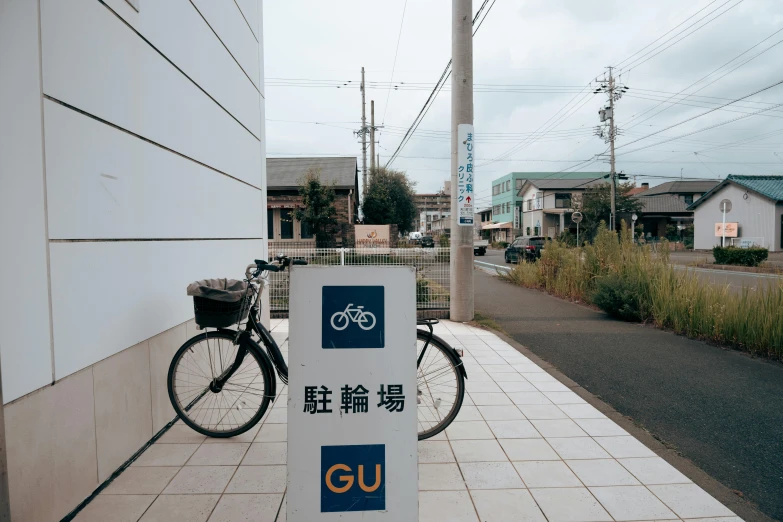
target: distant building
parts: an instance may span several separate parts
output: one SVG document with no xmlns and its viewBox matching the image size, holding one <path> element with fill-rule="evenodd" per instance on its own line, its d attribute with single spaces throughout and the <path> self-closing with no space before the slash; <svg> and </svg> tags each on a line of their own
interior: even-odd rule
<svg viewBox="0 0 783 522">
<path fill-rule="evenodd" d="M 588 172 L 513 172 L 492 181 L 492 202 L 493 220 L 495 224 L 503 225 L 497 228 L 505 232 L 499 233 L 508 240 L 522 233 L 521 223 L 518 218 L 515 226 L 515 215 L 519 218 L 522 212 L 523 196 L 519 192 L 526 180 L 562 180 L 567 179 L 584 181 L 603 177 L 606 173 Z"/>
<path fill-rule="evenodd" d="M 667 233 L 667 227 L 674 224 L 680 231 L 692 223 L 694 218 L 693 211 L 688 209 L 689 205 L 696 201 L 720 182 L 717 180 L 700 180 L 696 181 L 679 181 L 667 182 L 639 192 L 634 196 L 644 205 L 638 215 L 637 226 L 642 226 L 644 237 L 665 237 Z M 625 219 L 630 225 L 631 219 L 630 215 L 620 213 L 617 220 Z"/>
<path fill-rule="evenodd" d="M 518 192 L 517 196 L 521 203 L 521 212 L 520 235 L 529 236 L 546 236 L 554 239 L 564 230 L 576 230 L 576 226 L 571 219 L 574 208 L 575 195 L 582 194 L 589 188 L 604 182 L 602 177 L 598 179 L 555 179 L 525 180 Z"/>
<path fill-rule="evenodd" d="M 267 173 L 267 231 L 269 240 L 277 242 L 316 242 L 313 233 L 305 224 L 294 219 L 294 211 L 303 206 L 299 188 L 307 172 L 312 169 L 318 172 L 322 183 L 333 186 L 336 193 L 335 205 L 337 212 L 338 229 L 336 240 L 350 243 L 353 239 L 353 225 L 357 220 L 359 206 L 358 195 L 358 170 L 356 157 L 304 157 L 302 158 L 270 158 L 266 159 Z"/>
<path fill-rule="evenodd" d="M 432 228 L 431 223 L 435 220 L 439 220 L 445 217 L 449 217 L 451 209 L 450 181 L 446 181 L 443 188 L 440 192 L 434 193 L 415 194 L 413 199 L 416 210 L 417 222 L 414 222 L 412 229 L 425 233 L 431 232 Z"/>
<path fill-rule="evenodd" d="M 721 243 L 721 236 L 719 226 L 723 224 L 722 200 L 728 200 L 731 204 L 731 210 L 726 215 L 726 223 L 736 223 L 737 238 L 726 239 L 726 243 L 741 246 L 755 245 L 767 248 L 771 251 L 783 251 L 783 176 L 756 176 L 730 175 L 689 206 L 688 210 L 694 212 L 694 248 L 702 250 L 710 249 Z"/>
</svg>

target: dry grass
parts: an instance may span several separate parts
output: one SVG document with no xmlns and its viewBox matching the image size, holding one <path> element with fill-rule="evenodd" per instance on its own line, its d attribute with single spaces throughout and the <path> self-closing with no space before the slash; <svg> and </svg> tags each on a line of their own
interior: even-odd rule
<svg viewBox="0 0 783 522">
<path fill-rule="evenodd" d="M 629 234 L 623 234 L 619 241 L 615 233 L 601 229 L 592 245 L 581 248 L 569 248 L 557 242 L 547 244 L 540 260 L 534 263 L 521 263 L 503 277 L 507 280 L 526 287 L 543 289 L 552 294 L 565 298 L 591 303 L 596 289 L 596 281 L 602 278 L 617 278 L 630 288 L 637 299 L 640 319 L 694 338 L 704 339 L 753 353 L 779 359 L 783 358 L 783 281 L 754 288 L 745 288 L 740 292 L 731 292 L 727 287 L 708 284 L 691 273 L 674 270 L 669 263 L 668 248 L 663 248 L 656 254 L 647 246 L 634 245 Z"/>
</svg>

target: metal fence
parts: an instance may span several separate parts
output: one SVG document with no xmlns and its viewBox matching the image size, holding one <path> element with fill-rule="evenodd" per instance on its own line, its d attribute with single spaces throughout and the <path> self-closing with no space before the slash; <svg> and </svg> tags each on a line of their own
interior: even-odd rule
<svg viewBox="0 0 783 522">
<path fill-rule="evenodd" d="M 449 306 L 449 248 L 380 248 L 374 249 L 360 248 L 279 248 L 269 252 L 273 255 L 284 254 L 294 259 L 304 259 L 310 264 L 330 266 L 361 266 L 365 265 L 384 266 L 411 266 L 416 268 L 416 287 L 417 309 L 419 317 L 430 317 L 447 318 Z M 290 280 L 288 271 L 270 273 L 269 278 L 270 312 L 273 318 L 288 317 Z"/>
</svg>

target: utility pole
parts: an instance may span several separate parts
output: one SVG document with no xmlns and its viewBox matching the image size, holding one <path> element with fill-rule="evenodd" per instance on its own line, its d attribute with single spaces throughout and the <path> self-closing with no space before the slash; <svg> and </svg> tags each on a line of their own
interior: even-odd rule
<svg viewBox="0 0 783 522">
<path fill-rule="evenodd" d="M 609 82 L 608 86 L 610 106 L 610 113 L 609 117 L 610 125 L 609 135 L 610 139 L 610 164 L 611 186 L 611 205 L 610 228 L 612 231 L 616 230 L 616 182 L 615 159 L 615 135 L 614 110 L 614 93 L 615 85 L 612 73 L 612 67 L 609 67 Z"/>
<path fill-rule="evenodd" d="M 605 92 L 609 95 L 609 106 L 599 110 L 599 114 L 602 124 L 608 120 L 608 133 L 606 127 L 598 126 L 595 133 L 610 145 L 610 174 L 609 174 L 611 185 L 611 210 L 609 224 L 610 230 L 616 230 L 616 181 L 618 177 L 615 164 L 615 142 L 616 138 L 619 133 L 615 123 L 615 102 L 620 99 L 624 92 L 628 90 L 628 86 L 618 86 L 615 82 L 613 75 L 613 68 L 608 66 L 608 80 L 604 80 L 594 93 Z M 620 173 L 619 179 L 628 179 L 627 175 Z"/>
<path fill-rule="evenodd" d="M 473 124 L 473 81 L 472 0 L 452 0 L 452 87 L 451 106 L 452 110 L 451 125 L 451 219 L 450 264 L 450 320 L 464 322 L 472 320 L 474 316 L 473 247 L 473 226 L 459 226 L 459 209 L 458 148 L 464 145 L 458 142 L 458 125 L 463 124 Z"/>
<path fill-rule="evenodd" d="M 376 131 L 374 116 L 374 100 L 371 100 L 371 115 L 370 138 L 370 152 L 371 168 L 371 172 L 375 170 L 376 165 L 375 160 L 375 129 Z"/>
<path fill-rule="evenodd" d="M 365 71 L 363 66 L 361 72 L 362 77 L 361 84 L 362 106 L 362 126 L 361 130 L 362 146 L 362 162 L 363 196 L 366 195 L 367 187 L 367 132 L 365 108 Z"/>
</svg>

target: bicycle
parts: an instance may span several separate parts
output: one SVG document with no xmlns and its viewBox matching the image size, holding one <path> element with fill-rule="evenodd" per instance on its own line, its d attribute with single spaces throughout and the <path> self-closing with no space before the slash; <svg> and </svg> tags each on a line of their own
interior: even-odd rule
<svg viewBox="0 0 783 522">
<path fill-rule="evenodd" d="M 224 438 L 236 436 L 249 430 L 262 419 L 276 393 L 277 385 L 275 373 L 284 384 L 288 384 L 288 366 L 278 345 L 270 333 L 260 322 L 260 299 L 267 284 L 268 273 L 282 271 L 293 265 L 306 265 L 306 261 L 293 259 L 283 255 L 275 257 L 276 265 L 259 259 L 247 267 L 244 281 L 246 288 L 242 297 L 236 304 L 194 297 L 194 305 L 197 324 L 205 331 L 186 341 L 175 354 L 170 365 L 167 380 L 169 398 L 179 418 L 195 431 L 211 437 Z M 461 360 L 461 353 L 433 334 L 433 326 L 438 320 L 421 320 L 417 324 L 426 326 L 429 331 L 417 328 L 417 382 L 418 438 L 422 440 L 435 436 L 446 428 L 458 414 L 464 398 L 466 372 Z M 352 308 L 350 304 L 343 313 L 346 321 L 369 321 L 368 314 L 360 307 Z"/>
</svg>

